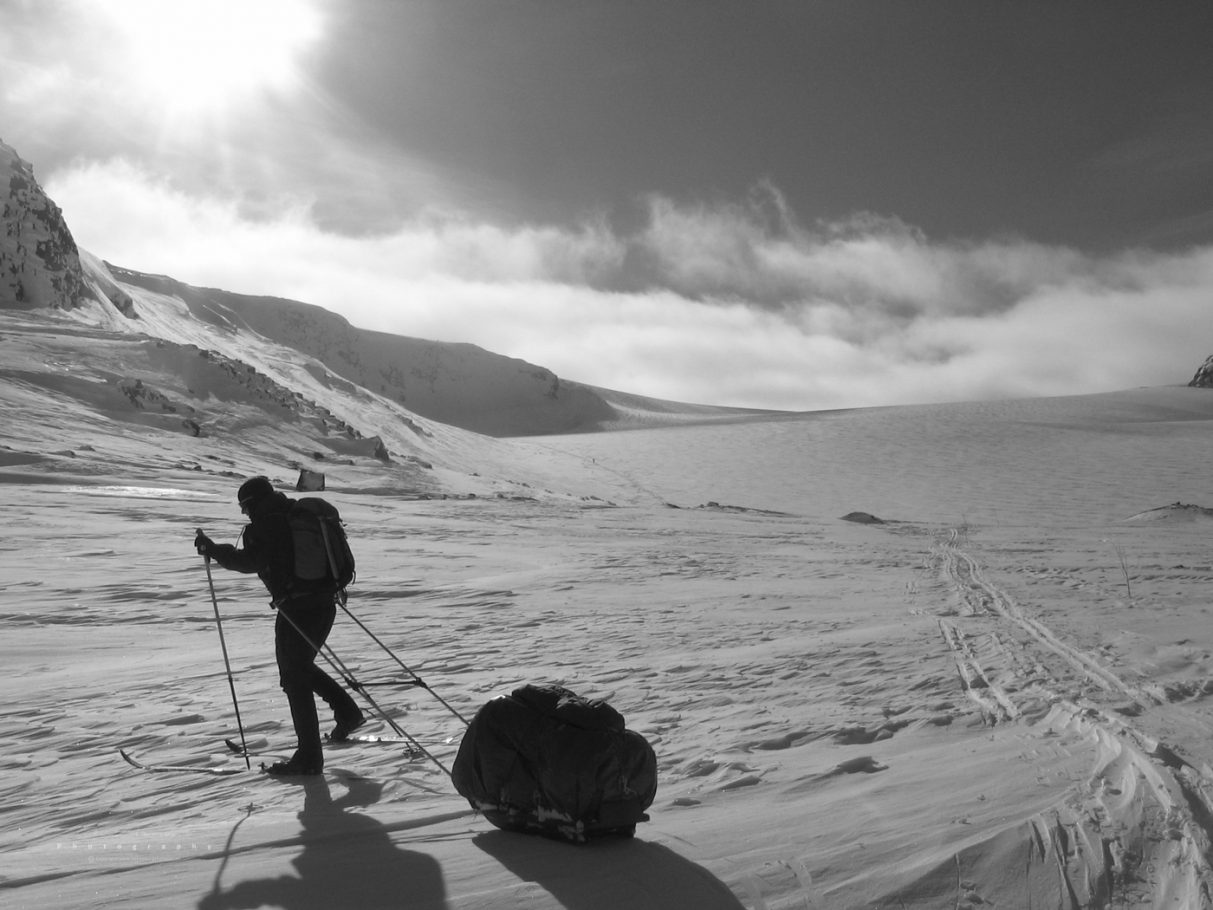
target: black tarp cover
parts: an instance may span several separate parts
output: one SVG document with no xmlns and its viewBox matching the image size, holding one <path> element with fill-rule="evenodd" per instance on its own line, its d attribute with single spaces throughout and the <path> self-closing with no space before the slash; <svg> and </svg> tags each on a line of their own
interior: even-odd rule
<svg viewBox="0 0 1213 910">
<path fill-rule="evenodd" d="M 488 702 L 477 712 L 464 736 L 451 773 L 456 790 L 498 828 L 558 837 L 580 843 L 600 834 L 631 834 L 655 798 L 657 783 L 656 755 L 642 735 L 626 729 L 623 716 L 606 702 L 587 700 L 560 686 L 530 684 Z"/>
</svg>

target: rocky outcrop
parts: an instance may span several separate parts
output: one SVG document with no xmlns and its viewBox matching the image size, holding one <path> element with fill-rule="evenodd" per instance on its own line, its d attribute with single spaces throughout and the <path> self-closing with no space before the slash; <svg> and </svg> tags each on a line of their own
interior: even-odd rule
<svg viewBox="0 0 1213 910">
<path fill-rule="evenodd" d="M 1197 371 L 1195 375 L 1188 385 L 1192 387 L 1213 388 L 1213 355 L 1211 355 Z"/>
<path fill-rule="evenodd" d="M 78 249 L 58 206 L 47 197 L 34 177 L 32 166 L 20 158 L 12 148 L 0 141 L 0 308 L 29 309 L 47 307 L 71 309 L 87 296 Z"/>
</svg>

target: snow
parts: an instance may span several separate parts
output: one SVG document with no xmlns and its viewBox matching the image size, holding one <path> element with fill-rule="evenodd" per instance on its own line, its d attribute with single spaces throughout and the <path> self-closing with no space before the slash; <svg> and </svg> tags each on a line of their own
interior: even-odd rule
<svg viewBox="0 0 1213 910">
<path fill-rule="evenodd" d="M 144 316 L 138 323 L 98 305 L 74 314 L 0 311 L 0 485 L 5 495 L 0 786 L 0 902 L 6 907 L 408 907 L 414 910 L 678 910 L 907 907 L 1210 907 L 1213 821 L 1213 637 L 1207 472 L 1213 393 L 1161 387 L 1096 396 L 788 415 L 702 425 L 670 405 L 668 426 L 537 440 L 491 439 L 422 418 L 370 392 L 329 381 L 323 363 L 259 335 L 200 323 L 172 298 L 124 285 Z M 243 768 L 222 742 L 238 735 L 204 565 L 191 548 L 195 527 L 234 541 L 242 522 L 233 497 L 241 477 L 263 472 L 289 488 L 301 466 L 323 470 L 360 562 L 349 610 L 461 714 L 525 682 L 553 682 L 612 703 L 659 755 L 659 796 L 636 838 L 577 846 L 497 831 L 469 810 L 439 766 L 382 745 L 329 746 L 324 777 L 304 780 L 139 772 L 121 760 L 119 747 L 147 762 Z M 246 735 L 267 761 L 291 748 L 291 727 L 274 668 L 271 610 L 256 579 L 215 570 L 214 582 Z M 376 684 L 372 696 L 449 768 L 464 725 L 422 688 Z M 329 643 L 362 680 L 389 684 L 403 672 L 343 614 Z M 385 442 L 392 461 L 337 449 L 337 419 Z M 201 350 L 254 366 L 267 383 L 238 380 Z M 278 401 L 277 388 L 301 392 L 304 404 Z M 883 524 L 842 520 L 858 510 Z"/>
</svg>

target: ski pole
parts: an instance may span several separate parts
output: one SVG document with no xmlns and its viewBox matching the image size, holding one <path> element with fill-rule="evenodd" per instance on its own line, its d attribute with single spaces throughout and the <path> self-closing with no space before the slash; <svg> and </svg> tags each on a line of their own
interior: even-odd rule
<svg viewBox="0 0 1213 910">
<path fill-rule="evenodd" d="M 204 560 L 210 593 L 215 615 L 219 637 L 236 718 L 240 735 L 242 750 L 246 760 L 246 769 L 251 770 L 251 763 L 249 757 L 234 684 L 234 680 L 224 637 L 221 617 L 217 601 L 210 564 L 210 556 L 204 556 Z"/>
<path fill-rule="evenodd" d="M 346 682 L 351 688 L 363 696 L 376 714 L 388 724 L 394 732 L 404 738 L 431 761 L 449 777 L 452 777 L 451 771 L 416 739 L 393 720 L 370 694 L 366 691 L 364 686 L 354 678 L 352 673 L 332 648 L 326 643 L 322 646 L 317 645 L 301 628 L 287 612 L 279 608 L 278 612 L 280 616 L 284 617 L 310 648 L 325 659 L 329 664 Z"/>
<path fill-rule="evenodd" d="M 428 691 L 449 711 L 467 726 L 471 723 L 427 684 L 360 620 L 349 610 L 345 603 L 339 602 L 344 612 L 377 644 L 406 672 L 411 676 L 415 685 Z"/>
</svg>

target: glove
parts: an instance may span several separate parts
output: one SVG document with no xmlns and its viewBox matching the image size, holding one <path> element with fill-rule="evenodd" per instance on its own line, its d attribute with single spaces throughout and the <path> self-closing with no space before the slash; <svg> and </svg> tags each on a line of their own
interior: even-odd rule
<svg viewBox="0 0 1213 910">
<path fill-rule="evenodd" d="M 212 555 L 215 544 L 201 529 L 197 529 L 194 545 L 198 554 L 210 558 Z"/>
</svg>

